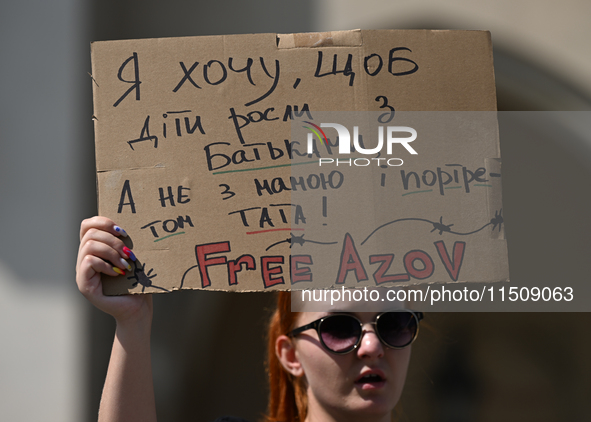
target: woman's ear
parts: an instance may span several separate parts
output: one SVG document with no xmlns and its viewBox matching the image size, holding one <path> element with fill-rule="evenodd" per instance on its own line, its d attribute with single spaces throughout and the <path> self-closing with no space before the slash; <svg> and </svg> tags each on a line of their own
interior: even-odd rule
<svg viewBox="0 0 591 422">
<path fill-rule="evenodd" d="M 292 339 L 285 335 L 282 335 L 277 338 L 275 345 L 275 352 L 284 369 L 294 376 L 299 377 L 304 375 L 303 368 L 297 356 L 295 348 Z"/>
</svg>

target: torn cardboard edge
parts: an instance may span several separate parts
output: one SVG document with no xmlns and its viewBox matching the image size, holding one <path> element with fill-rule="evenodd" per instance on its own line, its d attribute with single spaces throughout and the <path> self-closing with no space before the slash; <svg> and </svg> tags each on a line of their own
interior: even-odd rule
<svg viewBox="0 0 591 422">
<path fill-rule="evenodd" d="M 354 47 L 363 45 L 363 39 L 361 29 L 355 30 L 339 31 L 330 32 L 289 34 L 277 34 L 278 42 L 278 49 L 307 48 L 317 48 L 330 46 L 333 47 Z"/>
</svg>

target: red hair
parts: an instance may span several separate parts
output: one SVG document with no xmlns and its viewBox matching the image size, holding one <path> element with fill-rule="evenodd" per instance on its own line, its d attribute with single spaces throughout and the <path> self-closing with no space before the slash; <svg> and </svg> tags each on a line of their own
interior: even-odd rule
<svg viewBox="0 0 591 422">
<path fill-rule="evenodd" d="M 275 344 L 278 337 L 287 334 L 293 329 L 298 313 L 291 311 L 291 292 L 278 292 L 276 309 L 271 318 L 268 330 L 267 369 L 269 384 L 269 399 L 267 415 L 263 421 L 268 422 L 302 422 L 306 418 L 307 410 L 307 398 L 305 382 L 303 377 L 295 377 L 286 371 L 283 367 L 276 354 Z"/>
</svg>

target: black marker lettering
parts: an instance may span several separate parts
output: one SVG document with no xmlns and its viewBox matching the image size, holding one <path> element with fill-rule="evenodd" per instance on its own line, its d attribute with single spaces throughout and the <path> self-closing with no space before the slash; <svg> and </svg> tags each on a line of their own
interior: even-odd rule
<svg viewBox="0 0 591 422">
<path fill-rule="evenodd" d="M 149 130 L 149 122 L 150 116 L 147 116 L 140 134 L 139 138 L 133 140 L 127 141 L 132 150 L 134 150 L 132 143 L 133 144 L 134 143 L 146 141 L 153 141 L 154 143 L 154 148 L 157 148 L 158 144 L 158 137 L 156 136 L 151 136 Z"/>
<path fill-rule="evenodd" d="M 233 65 L 233 59 L 231 56 L 228 61 L 228 67 L 233 71 L 238 73 L 242 72 L 246 72 L 247 76 L 248 79 L 251 85 L 256 86 L 252 79 L 251 72 L 251 68 L 253 64 L 253 60 L 254 59 L 250 58 L 247 59 L 247 63 L 245 67 L 241 69 L 234 69 L 232 63 Z"/>
<path fill-rule="evenodd" d="M 275 60 L 275 65 L 276 69 L 274 77 L 268 72 L 264 63 L 264 60 L 261 56 L 260 58 L 261 65 L 264 71 L 269 77 L 274 79 L 273 83 L 270 89 L 264 94 L 260 97 L 252 101 L 245 104 L 246 107 L 250 106 L 256 103 L 261 101 L 266 98 L 274 91 L 277 86 L 279 80 L 280 74 L 280 62 L 277 60 Z"/>
<path fill-rule="evenodd" d="M 224 65 L 220 61 L 216 60 L 211 60 L 204 66 L 203 71 L 203 75 L 206 82 L 211 85 L 216 85 L 220 84 L 226 80 L 227 76 L 227 71 Z M 209 74 L 209 70 L 213 63 L 217 63 L 219 65 L 222 72 L 222 76 L 215 82 L 210 81 Z"/>
<path fill-rule="evenodd" d="M 132 213 L 136 213 L 135 204 L 132 195 L 130 185 L 130 181 L 126 180 L 124 183 L 121 193 L 120 200 L 118 207 L 118 213 L 121 213 L 122 211 L 123 206 L 128 205 L 131 207 L 131 211 Z M 129 199 L 129 202 L 124 202 L 126 195 Z"/>
<path fill-rule="evenodd" d="M 135 51 L 132 56 L 127 59 L 121 66 L 118 71 L 118 75 L 117 76 L 120 81 L 133 84 L 114 104 L 113 107 L 117 107 L 121 102 L 131 91 L 136 90 L 136 101 L 140 101 L 140 86 L 141 82 L 139 78 L 139 70 L 138 57 Z M 130 81 L 123 79 L 122 74 L 123 70 L 127 65 L 132 59 L 134 63 L 134 80 Z"/>
<path fill-rule="evenodd" d="M 201 87 L 197 85 L 193 79 L 191 78 L 191 74 L 195 69 L 198 66 L 199 62 L 194 62 L 194 63 L 190 68 L 188 71 L 186 68 L 184 62 L 179 62 L 182 69 L 184 73 L 184 76 L 173 90 L 173 92 L 177 92 L 184 83 L 185 81 L 189 80 L 193 86 L 199 89 L 201 89 Z"/>
</svg>

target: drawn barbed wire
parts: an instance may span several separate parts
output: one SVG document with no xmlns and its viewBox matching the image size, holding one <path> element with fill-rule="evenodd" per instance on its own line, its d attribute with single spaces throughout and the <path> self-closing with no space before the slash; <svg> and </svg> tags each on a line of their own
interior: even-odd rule
<svg viewBox="0 0 591 422">
<path fill-rule="evenodd" d="M 376 232 L 390 225 L 405 221 L 416 221 L 425 222 L 431 224 L 432 228 L 431 232 L 438 231 L 441 236 L 444 232 L 447 233 L 463 236 L 474 234 L 482 230 L 491 225 L 493 231 L 498 225 L 499 233 L 500 231 L 504 220 L 502 216 L 502 208 L 498 211 L 495 210 L 495 216 L 487 223 L 475 230 L 468 232 L 453 231 L 451 228 L 455 224 L 443 224 L 443 216 L 440 216 L 439 222 L 421 218 L 403 218 L 394 220 L 377 227 L 366 239 L 361 242 L 361 245 L 365 244 Z"/>
<path fill-rule="evenodd" d="M 167 292 L 171 292 L 170 291 L 162 287 L 153 284 L 152 279 L 156 277 L 157 273 L 152 275 L 153 269 L 152 267 L 146 274 L 145 269 L 145 263 L 141 264 L 137 259 L 133 264 L 134 266 L 133 275 L 126 278 L 129 280 L 135 279 L 136 280 L 132 285 L 133 288 L 139 284 L 142 286 L 142 293 L 144 293 L 146 287 L 151 287 L 159 289 Z"/>
<path fill-rule="evenodd" d="M 304 243 L 311 243 L 325 245 L 329 245 L 339 243 L 337 242 L 321 242 L 312 240 L 304 239 L 304 233 L 300 236 L 296 236 L 292 233 L 290 233 L 290 238 L 277 242 L 273 244 L 266 248 L 266 251 L 270 250 L 271 248 L 283 243 L 289 243 L 291 248 L 293 244 L 304 245 Z"/>
</svg>

